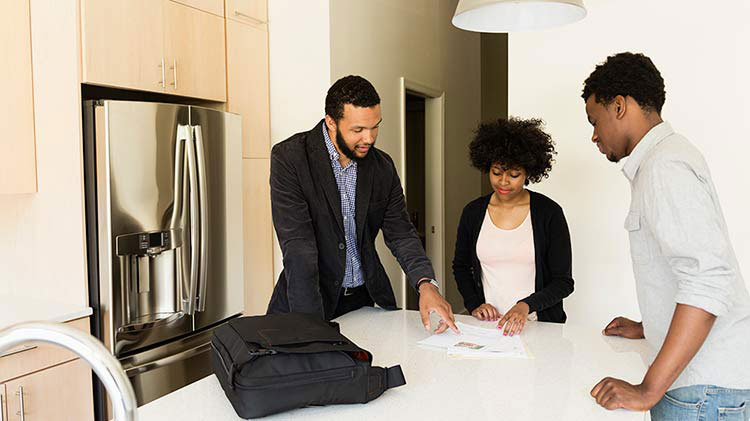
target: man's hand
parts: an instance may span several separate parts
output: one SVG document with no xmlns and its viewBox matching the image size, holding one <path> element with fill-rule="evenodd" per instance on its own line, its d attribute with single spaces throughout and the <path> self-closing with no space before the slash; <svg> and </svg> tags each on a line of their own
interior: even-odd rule
<svg viewBox="0 0 750 421">
<path fill-rule="evenodd" d="M 458 329 L 455 324 L 454 317 L 451 306 L 440 294 L 437 288 L 432 284 L 428 282 L 423 282 L 419 287 L 419 310 L 422 321 L 426 330 L 431 330 L 429 316 L 432 312 L 436 312 L 442 320 L 435 330 L 435 333 L 441 333 L 449 327 L 455 332 L 459 333 Z"/>
<path fill-rule="evenodd" d="M 607 336 L 619 336 L 630 339 L 644 339 L 643 323 L 631 320 L 624 317 L 617 317 L 608 324 L 603 331 L 603 334 Z"/>
<path fill-rule="evenodd" d="M 513 335 L 521 332 L 527 320 L 529 313 L 529 306 L 524 302 L 519 302 L 504 314 L 497 325 L 498 329 L 503 329 L 504 325 L 504 335 L 508 335 L 513 336 Z"/>
<path fill-rule="evenodd" d="M 624 381 L 615 378 L 607 377 L 599 382 L 591 391 L 591 396 L 595 398 L 597 403 L 608 410 L 612 410 L 618 408 L 640 411 L 644 411 L 649 410 L 658 403 L 662 396 L 648 392 L 643 385 L 632 385 Z"/>
<path fill-rule="evenodd" d="M 493 321 L 498 320 L 498 318 L 502 316 L 495 307 L 488 303 L 484 303 L 472 311 L 471 315 L 476 318 L 483 321 Z"/>
</svg>

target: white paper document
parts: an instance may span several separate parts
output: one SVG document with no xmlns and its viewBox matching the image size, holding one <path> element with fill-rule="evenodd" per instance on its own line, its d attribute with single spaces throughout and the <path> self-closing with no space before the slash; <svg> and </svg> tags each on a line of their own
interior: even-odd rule
<svg viewBox="0 0 750 421">
<path fill-rule="evenodd" d="M 488 329 L 457 322 L 456 325 L 462 333 L 456 334 L 450 329 L 440 334 L 435 334 L 417 343 L 421 345 L 445 349 L 449 357 L 458 358 L 529 358 L 528 354 L 519 335 L 513 336 L 503 336 L 502 331 L 498 329 Z"/>
</svg>

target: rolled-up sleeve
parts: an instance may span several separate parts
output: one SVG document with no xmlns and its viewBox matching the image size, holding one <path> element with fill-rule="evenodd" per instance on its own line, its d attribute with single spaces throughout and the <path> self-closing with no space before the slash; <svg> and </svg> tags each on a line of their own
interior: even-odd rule
<svg viewBox="0 0 750 421">
<path fill-rule="evenodd" d="M 688 305 L 702 309 L 716 316 L 726 315 L 731 307 L 737 273 L 734 267 L 732 250 L 728 239 L 719 204 L 715 202 L 711 181 L 697 173 L 688 163 L 680 161 L 666 161 L 654 164 L 650 185 L 646 190 L 645 217 L 653 233 L 655 244 L 659 249 L 655 254 L 665 258 L 677 282 L 676 303 Z"/>
</svg>

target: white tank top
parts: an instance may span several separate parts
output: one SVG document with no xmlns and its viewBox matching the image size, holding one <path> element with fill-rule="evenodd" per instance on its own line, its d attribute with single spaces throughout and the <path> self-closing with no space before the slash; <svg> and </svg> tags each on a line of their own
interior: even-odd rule
<svg viewBox="0 0 750 421">
<path fill-rule="evenodd" d="M 535 292 L 535 281 L 536 273 L 533 231 L 529 212 L 521 225 L 514 229 L 508 230 L 501 229 L 494 225 L 487 209 L 480 231 L 476 247 L 477 255 L 481 265 L 483 286 L 486 303 L 493 305 L 499 312 L 504 314 L 520 300 Z M 536 312 L 529 314 L 528 320 L 537 320 Z"/>
</svg>

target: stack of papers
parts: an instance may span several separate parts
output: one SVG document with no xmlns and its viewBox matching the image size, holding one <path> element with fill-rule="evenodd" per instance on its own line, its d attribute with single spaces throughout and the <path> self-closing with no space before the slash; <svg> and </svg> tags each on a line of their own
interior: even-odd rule
<svg viewBox="0 0 750 421">
<path fill-rule="evenodd" d="M 435 334 L 417 343 L 429 347 L 445 349 L 449 357 L 456 358 L 530 358 L 519 335 L 513 336 L 504 336 L 501 330 L 495 328 L 488 329 L 457 322 L 456 324 L 461 333 L 457 334 L 450 329 L 440 334 Z"/>
</svg>

